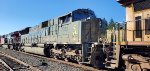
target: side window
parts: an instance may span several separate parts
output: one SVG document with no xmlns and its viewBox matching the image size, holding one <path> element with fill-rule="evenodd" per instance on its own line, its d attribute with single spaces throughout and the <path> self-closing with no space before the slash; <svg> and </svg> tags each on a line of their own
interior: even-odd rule
<svg viewBox="0 0 150 71">
<path fill-rule="evenodd" d="M 42 28 L 48 27 L 48 21 L 44 21 L 46 22 L 42 22 Z"/>
<path fill-rule="evenodd" d="M 135 16 L 135 21 L 136 19 L 135 24 L 135 30 L 136 38 L 141 38 L 142 37 L 142 33 L 141 20 L 141 16 L 137 16 L 136 18 Z"/>
<path fill-rule="evenodd" d="M 71 21 L 71 13 L 67 15 L 59 18 L 59 23 L 62 24 L 67 23 Z"/>
<path fill-rule="evenodd" d="M 150 35 L 150 18 L 146 19 L 145 20 L 145 35 Z"/>
</svg>

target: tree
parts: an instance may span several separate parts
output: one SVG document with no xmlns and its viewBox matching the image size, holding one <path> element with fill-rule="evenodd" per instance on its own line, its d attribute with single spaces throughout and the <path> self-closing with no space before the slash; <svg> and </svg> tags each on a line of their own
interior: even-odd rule
<svg viewBox="0 0 150 71">
<path fill-rule="evenodd" d="M 103 18 L 102 20 L 101 18 L 100 30 L 99 28 L 100 32 L 99 31 L 100 35 L 101 38 L 105 36 L 107 32 L 106 32 L 108 24 L 105 18 Z"/>
<path fill-rule="evenodd" d="M 102 27 L 105 31 L 107 28 L 108 24 L 105 18 L 103 18 L 102 20 L 101 29 Z"/>
<path fill-rule="evenodd" d="M 108 30 L 112 30 L 114 26 L 115 29 L 116 25 L 116 24 L 113 19 L 111 19 L 107 28 Z"/>
</svg>

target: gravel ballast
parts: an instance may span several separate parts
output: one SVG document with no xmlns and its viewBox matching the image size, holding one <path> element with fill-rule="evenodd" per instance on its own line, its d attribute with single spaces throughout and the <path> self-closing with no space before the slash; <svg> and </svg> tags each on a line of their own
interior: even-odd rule
<svg viewBox="0 0 150 71">
<path fill-rule="evenodd" d="M 34 57 L 30 55 L 25 54 L 18 52 L 17 52 L 13 50 L 5 49 L 0 47 L 0 51 L 1 51 L 8 54 L 9 55 L 18 59 L 32 66 L 37 68 L 38 69 L 42 71 L 85 71 L 83 69 L 75 67 L 65 64 L 59 62 L 55 62 L 47 60 L 48 59 Z"/>
</svg>

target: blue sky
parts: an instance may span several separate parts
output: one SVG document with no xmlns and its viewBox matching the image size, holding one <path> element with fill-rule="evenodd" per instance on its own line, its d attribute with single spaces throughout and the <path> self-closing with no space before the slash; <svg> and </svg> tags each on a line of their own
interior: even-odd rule
<svg viewBox="0 0 150 71">
<path fill-rule="evenodd" d="M 125 20 L 125 8 L 119 5 L 116 1 L 117 0 L 0 0 L 0 35 L 6 34 L 29 26 L 31 27 L 36 25 L 43 21 L 50 19 L 52 19 L 67 13 L 73 10 L 80 8 L 88 8 L 94 11 L 97 17 L 101 18 L 105 18 L 109 21 L 112 17 L 116 22 L 120 22 Z"/>
</svg>

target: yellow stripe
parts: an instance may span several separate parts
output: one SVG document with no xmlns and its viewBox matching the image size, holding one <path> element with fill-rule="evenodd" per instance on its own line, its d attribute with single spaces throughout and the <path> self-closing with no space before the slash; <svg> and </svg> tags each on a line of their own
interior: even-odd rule
<svg viewBox="0 0 150 71">
<path fill-rule="evenodd" d="M 126 45 L 126 42 L 113 42 L 117 45 Z"/>
</svg>

